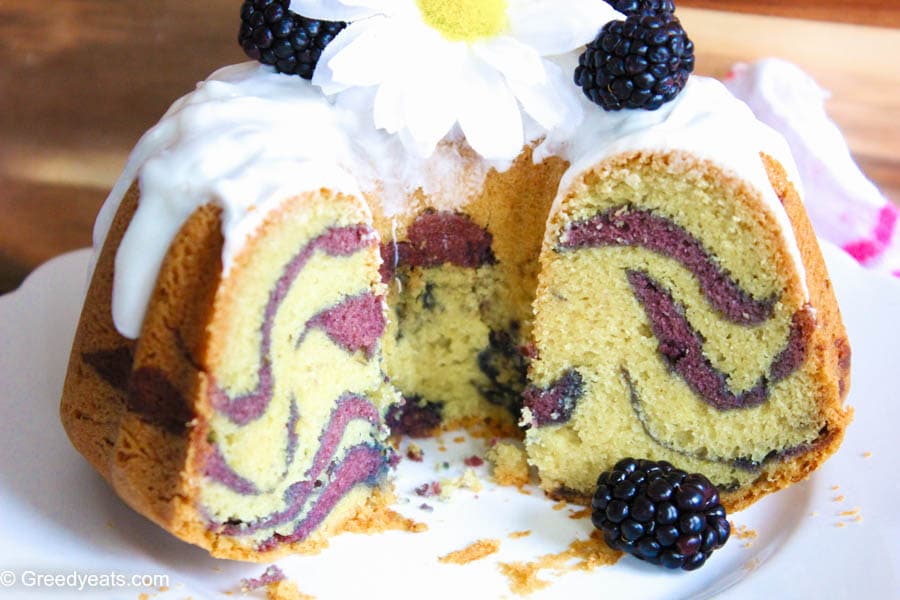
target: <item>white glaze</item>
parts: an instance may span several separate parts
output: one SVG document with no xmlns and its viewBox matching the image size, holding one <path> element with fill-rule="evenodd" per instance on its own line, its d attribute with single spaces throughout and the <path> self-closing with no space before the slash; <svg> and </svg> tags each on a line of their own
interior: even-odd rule
<svg viewBox="0 0 900 600">
<path fill-rule="evenodd" d="M 386 216 L 402 213 L 410 195 L 420 188 L 437 208 L 452 209 L 463 205 L 480 190 L 490 169 L 505 170 L 511 162 L 487 162 L 466 149 L 458 130 L 454 130 L 428 159 L 410 153 L 401 137 L 378 131 L 365 110 L 373 90 L 350 90 L 331 100 L 302 78 L 277 74 L 269 68 L 248 62 L 219 70 L 190 94 L 176 102 L 160 122 L 141 139 L 97 219 L 94 234 L 95 252 L 100 252 L 115 213 L 130 185 L 139 180 L 141 200 L 116 255 L 113 294 L 113 317 L 116 328 L 124 337 L 138 338 L 149 299 L 165 254 L 181 226 L 198 207 L 211 202 L 223 209 L 223 262 L 226 273 L 245 241 L 269 212 L 292 195 L 325 187 L 353 195 L 371 194 L 380 199 Z M 571 162 L 560 189 L 565 190 L 581 172 L 614 153 L 638 149 L 684 149 L 730 169 L 756 187 L 779 223 L 802 280 L 804 271 L 788 219 L 767 179 L 757 152 L 764 150 L 786 166 L 793 182 L 799 186 L 794 164 L 781 137 L 754 119 L 750 111 L 713 80 L 694 77 L 679 98 L 655 112 L 635 111 L 608 113 L 586 103 L 584 123 L 567 123 L 549 135 L 539 127 L 526 123 L 527 144 L 547 135 L 536 151 L 535 160 L 556 153 Z"/>
<path fill-rule="evenodd" d="M 270 210 L 295 194 L 325 187 L 360 197 L 366 191 L 384 199 L 383 211 L 390 217 L 404 208 L 403 199 L 420 188 L 442 208 L 457 207 L 478 191 L 491 167 L 507 168 L 509 163 L 488 163 L 460 154 L 460 145 L 449 139 L 428 159 L 408 156 L 400 139 L 376 130 L 356 108 L 367 101 L 365 90 L 330 101 L 308 82 L 298 77 L 282 75 L 253 62 L 222 68 L 171 107 L 161 121 L 141 138 L 99 215 L 94 230 L 94 247 L 99 253 L 119 205 L 134 180 L 139 180 L 141 200 L 116 255 L 113 295 L 113 317 L 117 330 L 128 338 L 138 338 L 146 308 L 166 252 L 181 226 L 198 207 L 211 202 L 223 208 L 224 264 L 226 274 L 243 243 Z"/>
<path fill-rule="evenodd" d="M 552 134 L 535 150 L 535 161 L 553 155 L 563 156 L 571 165 L 564 175 L 551 214 L 555 213 L 568 190 L 583 173 L 604 160 L 617 154 L 638 151 L 686 151 L 701 159 L 708 160 L 745 181 L 758 191 L 765 207 L 776 220 L 788 252 L 792 258 L 805 294 L 809 297 L 804 266 L 788 215 L 771 185 L 759 154 L 764 151 L 783 165 L 791 182 L 803 198 L 800 177 L 788 145 L 780 134 L 756 119 L 747 105 L 737 99 L 717 80 L 693 75 L 679 96 L 656 111 L 630 110 L 611 112 L 600 110 L 586 110 L 586 117 L 574 134 Z"/>
</svg>

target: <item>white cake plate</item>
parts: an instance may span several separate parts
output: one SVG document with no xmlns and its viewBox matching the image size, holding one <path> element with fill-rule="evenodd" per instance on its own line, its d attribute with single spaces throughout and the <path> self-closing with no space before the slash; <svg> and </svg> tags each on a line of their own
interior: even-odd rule
<svg viewBox="0 0 900 600">
<path fill-rule="evenodd" d="M 125 506 L 69 444 L 58 419 L 58 403 L 85 282 L 90 251 L 84 250 L 58 257 L 36 270 L 20 289 L 0 299 L 0 598 L 137 599 L 142 592 L 160 600 L 238 596 L 241 578 L 259 576 L 265 567 L 212 559 L 203 551 L 177 540 Z M 691 573 L 663 571 L 627 556 L 615 565 L 588 572 L 540 573 L 551 585 L 530 598 L 706 598 L 721 594 L 730 599 L 780 598 L 897 598 L 900 593 L 900 392 L 900 283 L 861 269 L 834 247 L 823 245 L 853 347 L 852 388 L 848 402 L 856 408 L 856 418 L 839 453 L 809 479 L 730 517 L 736 524 L 757 532 L 756 539 L 734 537 L 701 570 Z M 484 454 L 484 442 L 469 439 L 459 444 L 445 434 L 443 453 L 435 440 L 423 443 L 425 462 L 402 461 L 398 472 L 399 512 L 428 524 L 428 532 L 338 536 L 321 555 L 288 557 L 277 563 L 303 592 L 319 598 L 482 598 L 515 597 L 496 563 L 529 560 L 564 550 L 570 542 L 591 533 L 590 519 L 569 519 L 571 509 L 558 510 L 536 489 L 529 495 L 491 484 L 486 464 L 476 469 L 485 487 L 479 493 L 459 489 L 445 502 L 417 497 L 411 490 L 425 482 L 461 475 L 464 457 Z M 501 540 L 499 553 L 463 566 L 439 563 L 438 557 L 485 538 Z M 98 576 L 79 590 L 76 577 Z M 511 540 L 509 533 L 530 529 L 531 535 Z M 424 501 L 433 507 L 433 513 L 419 508 Z M 445 461 L 449 469 L 436 470 Z"/>
</svg>

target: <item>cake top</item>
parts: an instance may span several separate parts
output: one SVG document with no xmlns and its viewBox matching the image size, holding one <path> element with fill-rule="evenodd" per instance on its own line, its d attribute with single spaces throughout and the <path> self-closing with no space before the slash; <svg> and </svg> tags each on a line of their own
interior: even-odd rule
<svg viewBox="0 0 900 600">
<path fill-rule="evenodd" d="M 571 76 L 549 58 L 569 53 L 593 40 L 604 23 L 622 16 L 605 3 L 595 0 L 388 0 L 293 0 L 290 7 L 303 16 L 330 22 L 352 20 L 322 52 L 312 80 L 327 96 L 340 96 L 349 90 L 365 90 L 357 96 L 358 110 L 370 115 L 376 128 L 399 136 L 410 153 L 428 157 L 442 140 L 456 128 L 474 150 L 487 160 L 514 160 L 529 139 L 559 127 L 574 128 L 583 116 L 577 89 L 571 83 Z"/>
<path fill-rule="evenodd" d="M 478 193 L 490 169 L 505 170 L 527 145 L 536 146 L 535 161 L 557 155 L 571 163 L 560 190 L 564 191 L 580 172 L 608 156 L 628 150 L 686 150 L 716 163 L 755 185 L 780 223 L 802 280 L 802 264 L 787 216 L 766 178 L 758 152 L 770 153 L 786 167 L 795 185 L 800 183 L 785 143 L 715 80 L 688 76 L 682 64 L 672 78 L 663 69 L 651 95 L 590 93 L 597 81 L 618 67 L 617 58 L 605 50 L 612 39 L 633 55 L 641 47 L 640 36 L 661 34 L 665 52 L 684 47 L 677 20 L 644 15 L 623 16 L 598 0 L 521 0 L 449 3 L 424 0 L 294 0 L 290 7 L 308 11 L 309 18 L 356 19 L 344 27 L 322 25 L 303 17 L 290 17 L 296 40 L 325 40 L 310 80 L 277 72 L 291 65 L 242 64 L 221 69 L 170 108 L 161 121 L 141 138 L 99 216 L 94 231 L 95 249 L 99 252 L 118 207 L 132 183 L 139 180 L 141 201 L 117 252 L 112 316 L 120 334 L 138 338 L 146 308 L 167 250 L 181 226 L 198 207 L 211 202 L 223 208 L 224 267 L 227 272 L 244 243 L 267 214 L 289 196 L 325 187 L 352 195 L 377 198 L 386 217 L 403 213 L 411 195 L 420 189 L 437 209 L 454 210 Z M 248 49 L 262 59 L 278 42 L 271 35 L 281 22 L 241 33 L 246 43 L 269 42 L 268 50 Z M 284 22 L 287 0 L 274 0 Z M 640 83 L 641 71 L 617 79 Z M 580 46 L 593 38 L 592 46 L 582 55 Z M 649 110 L 627 108 L 642 101 Z M 674 89 L 671 101 L 656 103 Z"/>
</svg>

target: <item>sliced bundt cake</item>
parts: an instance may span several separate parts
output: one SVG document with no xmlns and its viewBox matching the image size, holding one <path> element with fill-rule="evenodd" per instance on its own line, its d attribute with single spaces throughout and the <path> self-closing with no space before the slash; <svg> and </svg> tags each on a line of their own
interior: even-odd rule
<svg viewBox="0 0 900 600">
<path fill-rule="evenodd" d="M 795 186 L 780 163 L 793 164 L 782 143 L 716 82 L 694 78 L 680 97 L 642 124 L 628 123 L 629 129 L 583 157 L 584 170 L 572 170 L 549 220 L 535 309 L 535 359 L 531 366 L 532 385 L 525 394 L 528 453 L 547 491 L 564 496 L 590 498 L 597 475 L 626 455 L 662 460 L 705 475 L 728 493 L 725 500 L 736 508 L 805 476 L 838 447 L 850 414 L 841 407 L 848 383 L 849 347 L 822 259 Z M 624 124 L 617 118 L 599 114 L 594 126 L 614 130 Z"/>
<path fill-rule="evenodd" d="M 243 3 L 241 41 L 248 54 L 275 68 L 246 64 L 222 69 L 177 103 L 139 143 L 97 222 L 95 241 L 98 257 L 74 344 L 60 411 L 72 442 L 130 505 L 177 536 L 222 557 L 256 560 L 317 547 L 335 531 L 370 529 L 388 501 L 389 433 L 423 435 L 451 425 L 486 425 L 492 433 L 525 434 L 528 455 L 548 493 L 587 501 L 599 474 L 627 455 L 662 460 L 705 475 L 728 491 L 725 501 L 738 508 L 809 473 L 838 447 L 850 415 L 841 405 L 848 386 L 849 347 L 784 144 L 715 81 L 692 77 L 693 48 L 667 2 L 599 29 L 614 14 L 605 3 L 568 2 L 571 16 L 551 7 L 497 4 L 488 15 L 472 2 L 447 11 L 445 3 L 415 3 L 431 17 L 415 39 L 456 57 L 464 113 L 443 97 L 452 90 L 401 87 L 386 72 L 392 45 L 369 73 L 367 45 L 394 38 L 367 29 L 391 23 L 390 11 L 361 18 L 372 6 L 270 0 Z M 463 26 L 486 15 L 496 18 L 484 36 L 522 35 L 461 54 Z M 573 74 L 589 103 L 554 58 L 596 37 Z M 293 14 L 290 6 L 360 19 L 347 25 Z M 548 18 L 560 29 L 553 40 L 544 29 Z"/>
<path fill-rule="evenodd" d="M 180 537 L 204 547 L 219 557 L 262 560 L 281 552 L 313 547 L 357 517 L 369 519 L 389 494 L 381 495 L 391 457 L 383 417 L 396 398 L 381 370 L 381 338 L 385 328 L 384 286 L 379 279 L 380 249 L 367 206 L 355 197 L 318 191 L 292 197 L 266 216 L 224 275 L 222 267 L 222 211 L 210 204 L 197 209 L 181 228 L 166 255 L 137 341 L 126 339 L 117 332 L 111 318 L 113 262 L 122 237 L 139 201 L 134 187 L 122 203 L 101 253 L 74 345 L 61 408 L 63 422 L 72 441 L 132 507 Z"/>
</svg>

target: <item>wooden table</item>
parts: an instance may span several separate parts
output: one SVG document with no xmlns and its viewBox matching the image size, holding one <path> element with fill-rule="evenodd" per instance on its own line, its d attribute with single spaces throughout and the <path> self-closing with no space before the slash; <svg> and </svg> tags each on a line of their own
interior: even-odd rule
<svg viewBox="0 0 900 600">
<path fill-rule="evenodd" d="M 94 217 L 138 137 L 158 119 L 171 102 L 219 66 L 245 60 L 236 43 L 239 0 L 112 2 L 97 0 L 58 0 L 51 5 L 31 0 L 0 0 L 0 293 L 14 289 L 33 268 L 56 254 L 88 245 Z M 843 129 L 861 166 L 895 202 L 900 203 L 900 71 L 895 61 L 900 54 L 900 30 L 870 25 L 900 26 L 900 5 L 879 0 L 825 0 L 784 3 L 773 0 L 680 0 L 679 15 L 697 47 L 699 73 L 722 77 L 734 62 L 776 55 L 797 62 L 833 93 L 827 108 Z M 692 5 L 761 12 L 768 17 L 686 8 Z M 864 25 L 837 24 L 828 20 L 870 24 Z M 773 17 L 778 14 L 804 18 Z"/>
</svg>

